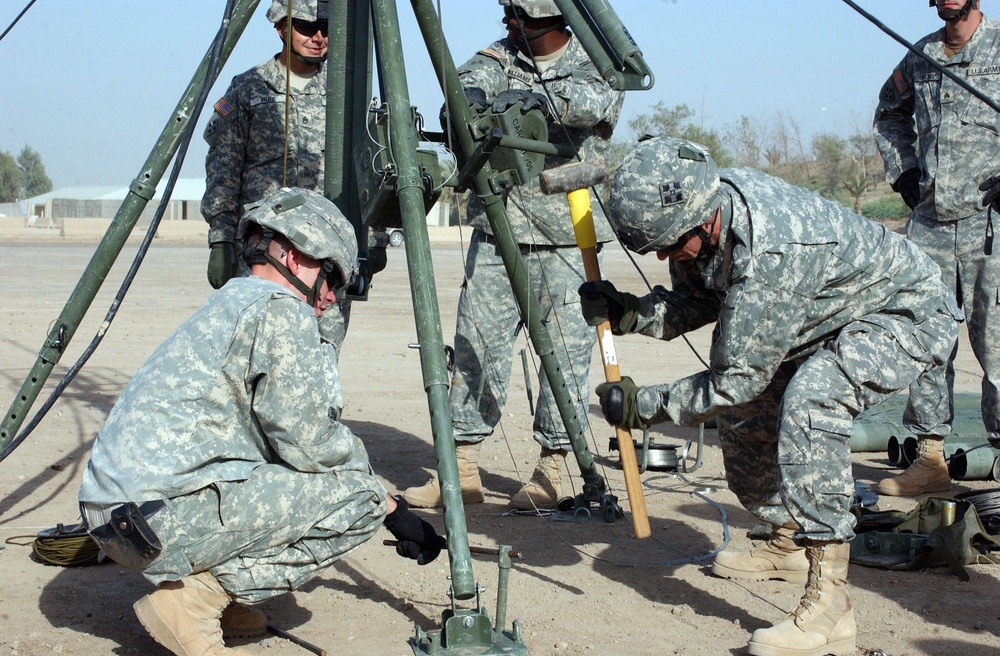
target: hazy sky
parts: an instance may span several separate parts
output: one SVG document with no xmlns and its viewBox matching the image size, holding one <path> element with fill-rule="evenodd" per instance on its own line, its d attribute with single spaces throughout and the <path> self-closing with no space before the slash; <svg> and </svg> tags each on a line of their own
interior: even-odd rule
<svg viewBox="0 0 1000 656">
<path fill-rule="evenodd" d="M 27 144 L 39 152 L 55 187 L 75 185 L 126 185 L 136 176 L 217 31 L 225 0 L 38 0 L 0 44 L 3 86 L 0 92 L 0 149 L 15 155 Z M 618 135 L 628 137 L 627 121 L 660 100 L 670 106 L 685 103 L 700 113 L 706 126 L 719 129 L 744 115 L 765 119 L 780 111 L 796 121 L 806 136 L 822 129 L 846 132 L 855 120 L 869 126 L 879 88 L 906 51 L 841 0 L 610 0 L 657 76 L 653 90 L 628 93 Z M 200 133 L 214 103 L 234 76 L 274 54 L 281 45 L 265 15 L 270 0 L 263 0 L 222 72 L 201 119 L 181 176 L 203 177 L 206 147 Z M 503 34 L 501 9 L 495 0 L 438 0 L 452 57 L 459 63 Z M 442 98 L 407 1 L 398 0 L 411 101 L 434 128 Z M 923 0 L 858 0 L 859 4 L 911 42 L 940 27 L 941 22 Z M 6 0 L 0 4 L 0 32 L 8 26 L 29 0 Z"/>
</svg>

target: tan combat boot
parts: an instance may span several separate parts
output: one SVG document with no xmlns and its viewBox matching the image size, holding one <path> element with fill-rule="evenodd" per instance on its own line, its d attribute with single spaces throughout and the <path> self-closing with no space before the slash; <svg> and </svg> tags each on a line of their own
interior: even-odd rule
<svg viewBox="0 0 1000 656">
<path fill-rule="evenodd" d="M 230 597 L 210 572 L 203 572 L 175 581 L 170 581 L 159 584 L 156 590 L 138 600 L 133 607 L 138 618 L 154 640 L 178 656 L 252 656 L 244 650 L 226 648 L 223 641 L 220 619 L 224 609 L 230 604 Z"/>
<path fill-rule="evenodd" d="M 510 506 L 516 509 L 529 510 L 555 507 L 561 491 L 561 468 L 566 456 L 563 452 L 542 447 L 539 460 L 528 482 L 516 493 L 511 497 Z"/>
<path fill-rule="evenodd" d="M 805 592 L 797 609 L 786 618 L 771 627 L 754 631 L 749 644 L 749 654 L 756 656 L 856 656 L 856 623 L 846 584 L 850 552 L 850 543 L 811 543 L 806 547 L 809 569 Z"/>
<path fill-rule="evenodd" d="M 919 436 L 917 443 L 917 458 L 901 475 L 883 480 L 873 488 L 877 493 L 888 496 L 909 497 L 931 492 L 945 492 L 950 490 L 951 482 L 948 466 L 944 459 L 943 449 L 944 439 L 939 437 Z"/>
<path fill-rule="evenodd" d="M 459 443 L 456 447 L 456 453 L 459 477 L 460 487 L 464 504 L 476 504 L 483 503 L 485 498 L 478 466 L 482 442 L 475 443 Z M 440 484 L 437 475 L 427 483 L 422 486 L 407 488 L 402 495 L 411 506 L 423 508 L 436 508 L 442 505 Z"/>
<path fill-rule="evenodd" d="M 716 557 L 711 572 L 720 577 L 732 579 L 762 580 L 777 579 L 799 583 L 806 583 L 809 566 L 804 547 L 798 546 L 791 538 L 798 527 L 797 523 L 791 522 L 782 526 L 773 526 L 770 538 L 757 544 L 748 552 L 738 552 L 722 551 Z"/>
<path fill-rule="evenodd" d="M 251 608 L 237 602 L 231 602 L 222 613 L 220 621 L 224 639 L 243 638 L 255 638 L 264 635 L 267 629 L 267 619 L 265 614 L 259 610 Z"/>
</svg>

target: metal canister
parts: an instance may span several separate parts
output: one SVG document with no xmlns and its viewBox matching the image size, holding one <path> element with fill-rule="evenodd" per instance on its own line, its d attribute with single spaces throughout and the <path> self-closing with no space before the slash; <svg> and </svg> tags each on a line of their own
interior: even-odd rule
<svg viewBox="0 0 1000 656">
<path fill-rule="evenodd" d="M 956 504 L 954 501 L 943 501 L 941 509 L 940 520 L 941 526 L 949 526 L 955 522 Z"/>
</svg>

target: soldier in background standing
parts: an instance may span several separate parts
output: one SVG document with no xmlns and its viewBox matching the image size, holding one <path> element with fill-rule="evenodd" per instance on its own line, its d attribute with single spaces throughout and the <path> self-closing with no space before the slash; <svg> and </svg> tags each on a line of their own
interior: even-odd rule
<svg viewBox="0 0 1000 656">
<path fill-rule="evenodd" d="M 574 147 L 582 159 L 605 159 L 625 94 L 608 86 L 551 0 L 498 0 L 504 11 L 508 36 L 483 49 L 457 70 L 467 96 L 499 113 L 522 101 L 524 111 L 538 106 L 549 113 L 549 142 Z M 459 307 L 455 341 L 456 360 L 450 400 L 463 502 L 480 503 L 485 499 L 478 467 L 481 442 L 494 431 L 506 402 L 506 388 L 510 378 L 514 342 L 520 327 L 520 318 L 507 276 L 481 202 L 472 194 L 468 213 L 473 227 Z M 504 198 L 513 236 L 518 243 L 548 327 L 582 426 L 586 429 L 589 369 L 596 332 L 581 319 L 576 291 L 586 276 L 564 197 L 542 195 L 535 179 L 508 192 Z M 540 457 L 530 479 L 510 500 L 515 509 L 552 508 L 560 496 L 562 463 L 572 448 L 546 378 L 541 377 L 533 427 L 534 438 L 541 446 Z M 403 496 L 415 507 L 441 506 L 440 484 L 436 478 L 422 486 L 407 489 Z M 599 243 L 614 239 L 592 193 Z M 563 158 L 547 157 L 545 169 L 567 163 Z"/>
<path fill-rule="evenodd" d="M 945 283 L 964 310 L 973 351 L 983 370 L 981 411 L 990 441 L 1000 442 L 1000 274 L 1000 261 L 993 252 L 993 228 L 991 218 L 981 203 L 980 184 L 1000 172 L 1000 118 L 995 111 L 957 85 L 916 54 L 908 53 L 881 89 L 874 121 L 873 134 L 885 162 L 886 177 L 913 212 L 907 225 L 907 236 L 940 266 Z M 919 41 L 915 47 L 989 97 L 1000 100 L 1000 24 L 981 15 L 978 0 L 936 0 L 936 7 L 945 27 Z M 943 451 L 944 433 L 918 434 L 918 459 L 901 475 L 881 481 L 875 490 L 889 496 L 913 496 L 924 493 L 949 491 L 951 482 Z M 947 370 L 948 403 L 953 414 L 954 352 Z"/>
<path fill-rule="evenodd" d="M 294 0 L 288 22 L 288 0 L 274 0 L 266 14 L 286 47 L 265 62 L 235 77 L 225 94 L 215 105 L 215 111 L 205 130 L 205 138 L 210 147 L 206 160 L 206 190 L 200 209 L 210 226 L 208 237 L 210 248 L 207 279 L 216 290 L 234 276 L 247 274 L 238 257 L 242 245 L 236 242 L 236 228 L 246 204 L 255 202 L 283 185 L 323 192 L 327 73 L 324 66 L 328 47 L 328 0 Z M 346 335 L 352 302 L 342 299 L 326 310 L 320 321 L 321 333 L 338 351 Z M 378 248 L 370 247 L 368 261 L 362 263 L 362 277 L 385 268 L 385 243 Z M 286 126 L 286 96 L 290 99 Z"/>
</svg>

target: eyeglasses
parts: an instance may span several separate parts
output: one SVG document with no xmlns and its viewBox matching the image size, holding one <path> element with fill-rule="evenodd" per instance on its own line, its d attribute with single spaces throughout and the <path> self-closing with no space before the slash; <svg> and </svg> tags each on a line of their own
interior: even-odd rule
<svg viewBox="0 0 1000 656">
<path fill-rule="evenodd" d="M 301 19 L 292 18 L 292 23 L 293 29 L 303 36 L 310 38 L 314 36 L 319 31 L 325 39 L 328 35 L 328 24 L 321 21 L 312 22 Z"/>
<path fill-rule="evenodd" d="M 317 279 L 326 278 L 329 290 L 338 290 L 344 286 L 343 280 L 340 272 L 334 261 L 328 259 L 322 261 L 321 271 Z"/>
</svg>

